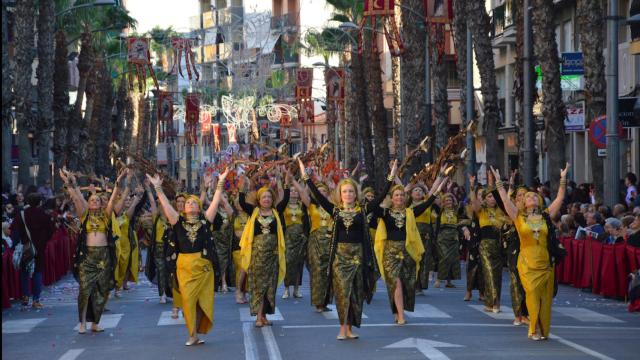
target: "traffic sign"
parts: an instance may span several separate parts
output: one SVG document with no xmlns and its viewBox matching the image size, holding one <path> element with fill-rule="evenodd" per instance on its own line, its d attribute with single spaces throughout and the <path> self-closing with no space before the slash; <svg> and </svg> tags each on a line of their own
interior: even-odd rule
<svg viewBox="0 0 640 360">
<path fill-rule="evenodd" d="M 592 142 L 598 148 L 602 149 L 606 148 L 606 115 L 602 115 L 591 122 L 589 129 L 589 137 Z M 618 127 L 619 135 L 623 137 L 624 131 L 622 125 L 618 122 Z"/>
</svg>

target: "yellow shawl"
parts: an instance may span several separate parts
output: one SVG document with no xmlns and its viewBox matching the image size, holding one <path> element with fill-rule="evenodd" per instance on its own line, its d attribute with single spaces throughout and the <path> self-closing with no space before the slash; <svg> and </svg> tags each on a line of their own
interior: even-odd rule
<svg viewBox="0 0 640 360">
<path fill-rule="evenodd" d="M 418 274 L 421 258 L 425 250 L 417 227 L 413 209 L 407 207 L 406 212 L 405 224 L 406 234 L 405 247 L 408 253 L 415 262 L 416 264 L 416 274 Z M 374 249 L 380 273 L 384 279 L 383 257 L 385 240 L 387 240 L 387 232 L 385 222 L 381 219 L 379 219 L 375 239 L 375 244 Z"/>
<path fill-rule="evenodd" d="M 256 207 L 246 224 L 240 241 L 241 263 L 242 268 L 247 272 L 250 265 L 252 253 L 252 245 L 254 238 L 254 234 L 255 222 L 259 213 L 259 208 Z M 272 209 L 274 218 L 276 219 L 277 225 L 278 253 L 278 262 L 279 266 L 278 279 L 278 285 L 283 281 L 286 271 L 285 251 L 286 250 L 282 225 L 278 213 Z"/>
</svg>

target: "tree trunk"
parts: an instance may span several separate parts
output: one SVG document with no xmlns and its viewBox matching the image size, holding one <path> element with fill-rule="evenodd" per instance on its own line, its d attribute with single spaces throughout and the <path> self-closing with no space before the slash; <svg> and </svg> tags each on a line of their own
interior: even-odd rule
<svg viewBox="0 0 640 360">
<path fill-rule="evenodd" d="M 139 154 L 146 157 L 148 156 L 149 144 L 150 109 L 148 96 L 141 95 L 140 100 L 141 111 L 140 124 L 140 146 L 138 150 Z"/>
<path fill-rule="evenodd" d="M 331 101 L 327 101 L 326 108 L 327 135 L 327 142 L 331 150 L 331 152 L 335 153 L 336 147 L 335 141 L 336 121 L 336 117 L 335 104 Z M 334 155 L 337 156 L 337 154 Z"/>
<path fill-rule="evenodd" d="M 66 158 L 67 154 L 65 152 L 68 127 L 68 119 L 69 97 L 68 93 L 69 79 L 68 63 L 67 56 L 66 37 L 64 31 L 58 31 L 56 35 L 53 94 L 54 137 L 53 144 L 54 161 L 56 171 L 54 171 L 54 187 L 56 191 L 61 189 L 62 183 L 57 170 L 66 165 Z"/>
<path fill-rule="evenodd" d="M 401 121 L 405 122 L 405 144 L 400 144 L 410 151 L 415 148 L 426 134 L 426 124 L 424 123 L 426 110 L 426 105 L 424 97 L 425 89 L 425 43 L 427 35 L 421 19 L 416 17 L 415 13 L 424 14 L 423 0 L 405 0 L 402 5 L 413 10 L 401 9 L 402 30 L 403 41 L 405 45 L 405 52 L 402 57 L 401 71 L 402 75 L 401 90 L 402 98 Z M 405 173 L 409 175 L 415 173 L 421 166 L 418 156 L 408 167 Z"/>
<path fill-rule="evenodd" d="M 524 120 L 524 111 L 523 107 L 524 93 L 524 64 L 523 60 L 524 56 L 524 10 L 518 10 L 516 13 L 515 25 L 516 23 L 516 41 L 515 46 L 516 56 L 514 66 L 514 95 L 516 103 L 515 119 L 515 123 L 518 133 L 518 169 L 524 169 Z M 524 0 L 515 0 L 515 9 L 523 9 L 524 5 Z"/>
<path fill-rule="evenodd" d="M 12 163 L 11 159 L 12 133 L 12 119 L 11 115 L 13 95 L 11 81 L 11 69 L 9 57 L 8 32 L 9 33 L 5 1 L 3 1 L 2 8 L 2 99 L 2 188 L 2 192 L 8 192 L 12 184 Z"/>
<path fill-rule="evenodd" d="M 368 174 L 374 177 L 377 191 L 381 191 L 384 187 L 389 168 L 389 155 L 386 112 L 383 101 L 383 89 L 382 85 L 380 61 L 378 54 L 372 55 L 367 45 L 365 45 L 363 55 L 367 77 L 368 118 L 371 120 L 373 127 L 373 139 L 375 159 L 375 171 Z M 370 39 L 366 40 L 368 44 L 372 44 L 372 41 L 377 41 L 377 37 L 366 36 Z"/>
<path fill-rule="evenodd" d="M 127 93 L 127 83 L 124 78 L 120 80 L 115 101 L 116 113 L 115 118 L 114 116 L 112 127 L 113 139 L 119 147 L 124 147 L 124 137 L 125 117 L 126 113 Z"/>
<path fill-rule="evenodd" d="M 133 130 L 135 119 L 135 109 L 134 105 L 136 102 L 135 94 L 126 90 L 127 94 L 124 104 L 124 127 L 123 142 L 122 144 L 124 149 L 128 151 L 132 151 Z M 127 85 L 126 84 L 124 89 L 127 89 Z M 126 83 L 125 79 L 121 80 Z"/>
<path fill-rule="evenodd" d="M 350 76 L 346 76 L 345 81 L 345 131 L 347 135 L 345 141 L 347 150 L 345 156 L 346 162 L 345 167 L 349 169 L 353 169 L 359 161 L 360 147 L 356 137 L 359 119 L 358 112 L 359 101 L 357 97 L 357 92 L 355 86 L 355 80 L 352 72 Z"/>
<path fill-rule="evenodd" d="M 365 167 L 366 173 L 372 176 L 375 172 L 375 167 L 373 149 L 371 138 L 371 125 L 367 117 L 368 104 L 364 62 L 362 57 L 356 55 L 352 59 L 352 74 L 355 84 L 355 95 L 357 103 L 357 120 L 358 134 L 363 148 Z M 360 147 L 358 147 L 358 153 L 360 153 Z"/>
<path fill-rule="evenodd" d="M 500 110 L 498 101 L 493 49 L 491 39 L 491 22 L 486 10 L 484 2 L 478 1 L 467 1 L 467 14 L 468 24 L 472 30 L 473 36 L 474 48 L 481 81 L 481 91 L 483 98 L 483 108 L 484 114 L 483 129 L 486 145 L 486 160 L 487 164 L 501 167 L 502 163 L 498 157 L 498 135 L 497 131 L 500 118 Z"/>
<path fill-rule="evenodd" d="M 18 177 L 19 184 L 27 185 L 31 183 L 30 167 L 32 162 L 32 149 L 27 134 L 34 127 L 32 109 L 32 92 L 33 88 L 31 83 L 32 71 L 32 65 L 35 53 L 34 35 L 34 30 L 35 8 L 32 0 L 25 0 L 16 2 L 15 17 L 16 37 L 15 41 L 16 45 L 16 55 L 15 53 L 16 64 L 14 84 L 15 98 L 15 113 L 19 136 L 19 157 L 20 163 Z"/>
<path fill-rule="evenodd" d="M 53 99 L 54 85 L 53 81 L 54 71 L 54 57 L 55 5 L 54 1 L 47 1 L 39 0 L 39 6 L 38 29 L 38 66 L 37 70 L 38 86 L 38 107 L 39 119 L 37 128 L 38 132 L 39 152 L 39 161 L 38 184 L 43 184 L 46 180 L 51 178 L 50 161 L 51 140 L 53 127 Z"/>
<path fill-rule="evenodd" d="M 585 122 L 587 126 L 597 117 L 606 113 L 606 83 L 604 75 L 605 63 L 603 54 L 604 32 L 603 20 L 606 15 L 602 6 L 602 2 L 598 0 L 578 0 L 577 5 L 577 12 L 576 17 L 581 30 L 580 41 L 583 53 L 584 65 L 585 93 L 586 103 Z M 597 155 L 597 149 L 593 143 L 589 141 L 589 148 L 593 181 L 598 194 L 602 194 L 604 181 L 603 176 L 603 159 Z"/>
<path fill-rule="evenodd" d="M 460 101 L 459 110 L 463 123 L 466 118 L 466 84 L 467 78 L 466 55 L 466 39 L 467 17 L 466 0 L 453 0 L 453 12 L 454 16 L 453 20 L 454 36 L 454 42 L 456 50 L 456 69 L 459 81 L 460 81 Z"/>
<path fill-rule="evenodd" d="M 154 98 L 153 101 L 149 99 L 148 103 L 150 108 L 149 119 L 149 136 L 148 159 L 155 162 L 156 158 L 156 153 L 157 131 L 157 98 Z"/>
<path fill-rule="evenodd" d="M 534 46 L 534 53 L 539 62 L 542 74 L 542 90 L 543 94 L 542 113 L 545 120 L 545 149 L 540 149 L 553 156 L 548 156 L 548 174 L 552 189 L 558 189 L 560 171 L 565 165 L 564 119 L 566 115 L 566 111 L 562 96 L 560 84 L 560 74 L 557 44 L 555 38 L 555 32 L 553 8 L 553 0 L 533 0 L 532 22 Z"/>
<path fill-rule="evenodd" d="M 78 167 L 80 171 L 86 174 L 90 174 L 94 173 L 95 157 L 95 145 L 94 138 L 96 130 L 91 127 L 94 126 L 92 121 L 95 107 L 100 101 L 100 95 L 98 89 L 98 77 L 102 77 L 99 73 L 102 60 L 98 60 L 99 63 L 92 66 L 89 77 L 86 84 L 86 103 L 84 115 L 81 119 L 80 125 L 81 129 L 79 136 L 78 158 L 79 162 Z"/>
<path fill-rule="evenodd" d="M 448 140 L 449 109 L 447 88 L 448 82 L 446 64 L 438 53 L 437 44 L 444 41 L 444 28 L 440 26 L 431 29 L 430 45 L 431 59 L 431 77 L 433 84 L 433 96 L 434 100 L 433 107 L 436 126 L 435 137 L 435 145 L 437 149 L 443 149 L 446 145 Z"/>
<path fill-rule="evenodd" d="M 95 175 L 109 176 L 108 153 L 108 147 L 111 142 L 111 110 L 113 101 L 111 81 L 110 75 L 103 61 L 101 59 L 96 65 L 96 94 L 90 128 L 93 148 L 93 161 L 95 165 Z"/>
<path fill-rule="evenodd" d="M 78 170 L 80 158 L 80 151 L 79 147 L 81 139 L 81 133 L 87 129 L 83 129 L 84 121 L 82 114 L 82 109 L 87 83 L 93 64 L 93 50 L 91 33 L 86 28 L 81 37 L 81 50 L 79 55 L 78 64 L 79 79 L 77 93 L 76 101 L 74 105 L 73 110 L 69 117 L 69 128 L 67 140 L 67 153 L 69 157 L 68 165 L 71 170 Z"/>
</svg>

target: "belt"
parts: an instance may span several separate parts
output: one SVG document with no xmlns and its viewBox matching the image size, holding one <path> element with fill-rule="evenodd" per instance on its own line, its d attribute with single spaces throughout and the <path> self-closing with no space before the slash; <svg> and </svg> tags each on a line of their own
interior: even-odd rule
<svg viewBox="0 0 640 360">
<path fill-rule="evenodd" d="M 500 238 L 500 233 L 499 229 L 493 226 L 485 226 L 480 229 L 480 235 L 481 239 L 492 239 L 496 240 Z"/>
</svg>

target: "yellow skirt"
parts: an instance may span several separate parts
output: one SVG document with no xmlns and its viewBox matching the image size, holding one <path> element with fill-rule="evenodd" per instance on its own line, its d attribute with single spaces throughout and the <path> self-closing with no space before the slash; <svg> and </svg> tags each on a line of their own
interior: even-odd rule
<svg viewBox="0 0 640 360">
<path fill-rule="evenodd" d="M 232 252 L 232 256 L 235 272 L 235 280 L 236 288 L 238 288 L 242 290 L 242 291 L 246 291 L 246 276 L 245 279 L 245 283 L 241 284 L 239 278 L 240 280 L 241 271 L 245 271 L 246 272 L 241 266 L 242 260 L 241 250 L 236 250 Z"/>
<path fill-rule="evenodd" d="M 132 251 L 130 242 L 127 236 L 122 236 L 116 243 L 116 249 L 117 263 L 115 271 L 115 280 L 117 288 L 122 288 L 125 280 L 127 281 L 138 282 L 139 261 L 139 249 L 137 245 Z M 126 280 L 125 278 L 128 269 L 129 271 L 129 276 Z"/>
<path fill-rule="evenodd" d="M 178 283 L 182 301 L 182 307 L 185 320 L 190 336 L 194 336 L 196 332 L 202 334 L 206 334 L 211 329 L 213 322 L 214 300 L 214 274 L 212 264 L 208 260 L 201 257 L 201 252 L 187 254 L 179 253 L 177 261 L 177 271 Z M 196 315 L 199 310 L 203 313 L 198 327 L 196 330 Z"/>
</svg>

